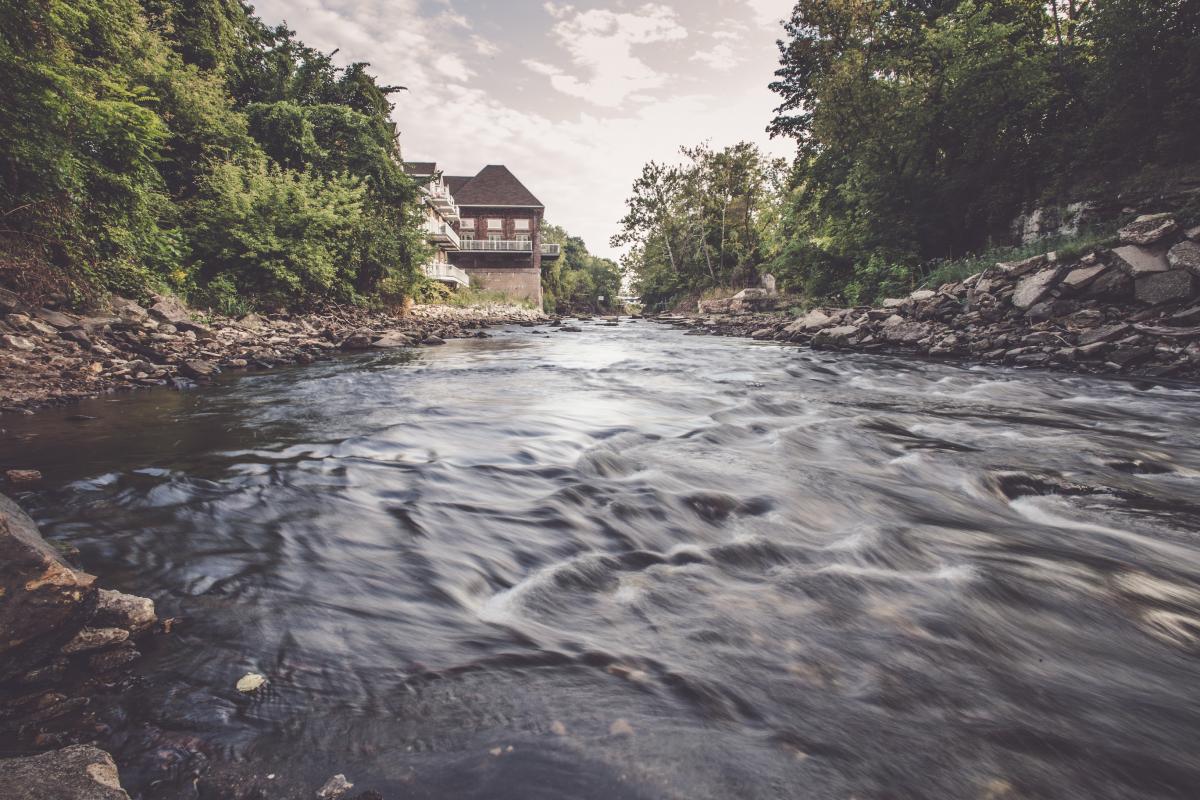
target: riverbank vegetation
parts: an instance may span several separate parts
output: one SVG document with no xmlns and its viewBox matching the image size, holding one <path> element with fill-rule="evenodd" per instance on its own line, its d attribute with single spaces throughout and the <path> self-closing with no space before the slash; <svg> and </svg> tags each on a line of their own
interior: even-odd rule
<svg viewBox="0 0 1200 800">
<path fill-rule="evenodd" d="M 284 27 L 268 27 L 237 0 L 45 0 L 35 3 L 0 0 L 0 60 L 8 94 L 0 112 L 0 282 L 29 294 L 62 294 L 77 302 L 111 291 L 142 298 L 152 291 L 169 290 L 226 314 L 333 302 L 362 304 L 407 293 L 427 253 L 418 218 L 418 189 L 401 168 L 390 97 L 402 87 L 381 86 L 362 63 L 336 68 L 329 55 L 309 48 Z"/>
<path fill-rule="evenodd" d="M 682 167 L 649 164 L 633 187 L 617 241 L 631 247 L 626 265 L 649 304 L 716 286 L 748 286 L 765 269 L 775 274 L 784 290 L 857 304 L 910 290 L 928 280 L 932 270 L 962 269 L 974 254 L 1013 245 L 1012 220 L 1029 205 L 1114 196 L 1144 174 L 1196 171 L 1200 147 L 1200 2 L 1189 0 L 992 0 L 988 2 L 878 2 L 799 0 L 786 23 L 780 66 L 771 87 L 782 99 L 770 132 L 796 141 L 797 154 L 784 181 L 762 193 L 744 242 L 755 244 L 750 259 L 711 260 L 718 238 L 707 203 L 726 196 L 693 177 L 705 172 L 688 150 Z"/>
<path fill-rule="evenodd" d="M 582 238 L 570 234 L 561 226 L 545 223 L 541 227 L 543 242 L 559 244 L 562 250 L 560 259 L 542 261 L 543 308 L 547 313 L 567 313 L 576 312 L 603 313 L 619 307 L 617 298 L 620 293 L 622 276 L 619 266 L 613 260 L 592 255 L 588 250 Z"/>
</svg>

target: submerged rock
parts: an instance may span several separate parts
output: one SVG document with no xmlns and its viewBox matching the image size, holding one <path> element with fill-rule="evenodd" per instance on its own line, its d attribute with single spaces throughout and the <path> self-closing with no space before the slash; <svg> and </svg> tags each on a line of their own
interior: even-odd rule
<svg viewBox="0 0 1200 800">
<path fill-rule="evenodd" d="M 109 754 L 92 746 L 76 745 L 30 757 L 0 760 L 0 796 L 6 800 L 114 800 L 129 800 L 129 795 L 122 789 L 116 765 Z"/>
</svg>

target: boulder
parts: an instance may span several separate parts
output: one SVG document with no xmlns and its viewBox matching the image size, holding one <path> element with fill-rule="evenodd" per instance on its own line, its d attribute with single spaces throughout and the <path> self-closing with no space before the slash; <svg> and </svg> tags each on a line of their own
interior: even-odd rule
<svg viewBox="0 0 1200 800">
<path fill-rule="evenodd" d="M 1072 270 L 1061 280 L 1061 285 L 1065 288 L 1074 291 L 1082 290 L 1092 283 L 1105 272 L 1111 268 L 1105 264 L 1099 264 L 1092 266 L 1084 266 Z"/>
<path fill-rule="evenodd" d="M 65 655 L 71 655 L 105 649 L 114 645 L 125 642 L 129 637 L 129 631 L 119 628 L 103 628 L 85 627 L 63 646 L 61 652 Z"/>
<path fill-rule="evenodd" d="M 908 298 L 916 302 L 923 302 L 933 299 L 937 294 L 937 292 L 932 290 L 918 290 L 911 293 Z"/>
<path fill-rule="evenodd" d="M 1189 239 L 1195 241 L 1200 241 L 1200 224 L 1185 231 L 1185 236 Z"/>
<path fill-rule="evenodd" d="M 177 325 L 181 323 L 190 321 L 188 310 L 178 298 L 167 295 L 157 295 L 153 298 L 157 301 L 148 309 L 148 314 L 159 321 Z"/>
<path fill-rule="evenodd" d="M 413 338 L 406 334 L 398 332 L 392 332 L 384 335 L 372 342 L 371 347 L 378 349 L 388 349 L 406 347 L 412 346 L 415 342 Z"/>
<path fill-rule="evenodd" d="M 1180 269 L 1146 275 L 1135 280 L 1135 295 L 1139 302 L 1154 305 L 1170 302 L 1188 301 L 1195 293 L 1195 278 L 1191 272 Z"/>
<path fill-rule="evenodd" d="M 1175 313 L 1163 320 L 1167 325 L 1177 327 L 1187 327 L 1200 325 L 1200 304 Z"/>
<path fill-rule="evenodd" d="M 430 334 L 421 340 L 421 345 L 434 346 L 446 344 L 446 340 L 436 335 Z M 580 328 L 568 326 L 561 329 L 564 332 L 581 332 Z"/>
<path fill-rule="evenodd" d="M 1079 345 L 1084 346 L 1096 343 L 1115 341 L 1133 330 L 1129 324 L 1122 323 L 1092 329 L 1081 334 L 1079 338 Z"/>
<path fill-rule="evenodd" d="M 0 639 L 0 683 L 50 660 L 64 643 L 73 638 L 90 614 L 95 600 L 94 577 L 75 571 L 62 562 L 56 551 L 41 536 L 32 520 L 12 501 L 0 494 L 0 629 L 5 633 Z"/>
<path fill-rule="evenodd" d="M 78 326 L 79 320 L 76 318 L 60 312 L 42 308 L 35 312 L 38 319 L 58 330 L 63 330 Z"/>
<path fill-rule="evenodd" d="M 1156 243 L 1177 232 L 1180 228 L 1170 214 L 1164 214 L 1141 215 L 1131 223 L 1120 229 L 1118 233 L 1121 243 L 1129 245 L 1148 245 Z"/>
<path fill-rule="evenodd" d="M 357 332 L 350 335 L 341 341 L 339 348 L 344 351 L 357 351 L 370 349 L 373 337 L 369 333 L 363 332 Z"/>
<path fill-rule="evenodd" d="M 109 307 L 112 313 L 121 318 L 128 320 L 143 321 L 149 318 L 149 312 L 143 306 L 132 300 L 118 296 L 113 296 L 109 302 Z"/>
<path fill-rule="evenodd" d="M 1200 276 L 1200 245 L 1193 241 L 1185 241 L 1177 244 L 1168 251 L 1167 260 L 1172 269 L 1186 269 L 1194 275 Z"/>
<path fill-rule="evenodd" d="M 210 380 L 221 372 L 219 368 L 214 362 L 197 359 L 186 361 L 179 366 L 179 372 L 182 376 L 196 380 Z"/>
<path fill-rule="evenodd" d="M 7 334 L 0 337 L 0 343 L 11 349 L 28 352 L 36 349 L 34 342 L 28 338 Z"/>
<path fill-rule="evenodd" d="M 1029 309 L 1047 297 L 1058 282 L 1061 274 L 1060 270 L 1056 268 L 1045 269 L 1021 279 L 1014 292 L 1012 298 L 1013 305 L 1023 310 Z"/>
<path fill-rule="evenodd" d="M 112 590 L 99 589 L 95 615 L 92 621 L 96 625 L 120 628 L 136 634 L 149 629 L 157 620 L 154 602 L 149 599 Z"/>
<path fill-rule="evenodd" d="M 1118 265 L 1129 275 L 1135 278 L 1158 272 L 1165 272 L 1171 268 L 1164 252 L 1158 249 L 1150 249 L 1134 245 L 1130 245 L 1113 249 L 1112 253 L 1118 258 Z"/>
<path fill-rule="evenodd" d="M 1030 258 L 1013 262 L 1000 262 L 996 264 L 996 269 L 1001 273 L 1009 278 L 1016 278 L 1031 272 L 1056 260 L 1055 253 L 1047 253 L 1034 256 Z"/>
<path fill-rule="evenodd" d="M 813 309 L 804 316 L 785 327 L 785 331 L 789 333 L 812 332 L 832 325 L 834 321 L 831 317 L 819 309 Z"/>
<path fill-rule="evenodd" d="M 0 760 L 0 797 L 10 800 L 128 800 L 130 796 L 121 788 L 117 767 L 109 754 L 92 746 L 74 745 L 63 749 L 28 757 Z"/>
<path fill-rule="evenodd" d="M 895 324 L 888 324 L 889 320 L 881 329 L 881 337 L 889 342 L 900 345 L 913 345 L 929 335 L 929 323 L 903 321 Z"/>
<path fill-rule="evenodd" d="M 851 340 L 859 333 L 859 327 L 854 325 L 847 325 L 822 329 L 816 333 L 812 341 L 812 347 L 834 346 L 839 347 L 845 347 L 849 345 Z"/>
</svg>

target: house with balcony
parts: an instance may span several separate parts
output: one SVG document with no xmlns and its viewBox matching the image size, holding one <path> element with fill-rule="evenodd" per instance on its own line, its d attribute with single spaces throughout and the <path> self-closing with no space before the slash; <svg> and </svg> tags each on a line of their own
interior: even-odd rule
<svg viewBox="0 0 1200 800">
<path fill-rule="evenodd" d="M 454 226 L 459 238 L 459 247 L 447 253 L 450 263 L 467 274 L 474 285 L 485 290 L 502 292 L 514 298 L 534 302 L 540 309 L 542 302 L 541 267 L 543 260 L 560 258 L 559 245 L 542 243 L 541 228 L 545 207 L 504 165 L 489 165 L 473 176 L 446 176 L 444 182 L 457 205 L 459 217 Z"/>
<path fill-rule="evenodd" d="M 422 185 L 425 218 L 423 224 L 427 239 L 435 248 L 433 258 L 423 266 L 424 274 L 454 288 L 471 285 L 468 274 L 451 263 L 449 254 L 460 248 L 460 238 L 455 226 L 460 222 L 460 211 L 445 181 L 439 173 L 435 162 L 409 162 L 404 165 L 405 171 Z"/>
</svg>

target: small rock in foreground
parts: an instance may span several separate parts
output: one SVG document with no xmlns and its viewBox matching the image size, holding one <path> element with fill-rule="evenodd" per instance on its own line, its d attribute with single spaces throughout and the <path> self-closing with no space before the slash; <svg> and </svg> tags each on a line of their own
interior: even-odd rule
<svg viewBox="0 0 1200 800">
<path fill-rule="evenodd" d="M 28 484 L 35 483 L 41 480 L 43 476 L 38 470 L 26 469 L 15 469 L 6 471 L 5 475 L 8 481 L 14 484 Z"/>
<path fill-rule="evenodd" d="M 316 794 L 317 800 L 335 800 L 346 794 L 354 786 L 346 778 L 344 774 L 336 774 L 330 778 Z"/>
<path fill-rule="evenodd" d="M 248 673 L 239 680 L 236 685 L 236 689 L 240 692 L 245 693 L 251 693 L 262 687 L 267 681 L 264 675 L 255 673 Z"/>
</svg>

